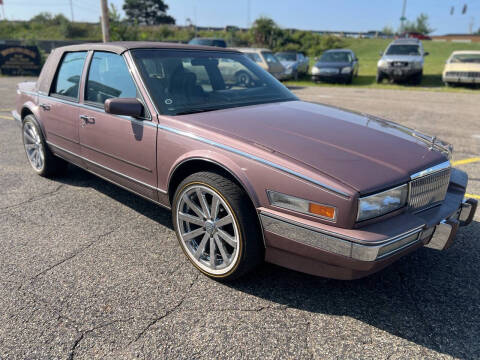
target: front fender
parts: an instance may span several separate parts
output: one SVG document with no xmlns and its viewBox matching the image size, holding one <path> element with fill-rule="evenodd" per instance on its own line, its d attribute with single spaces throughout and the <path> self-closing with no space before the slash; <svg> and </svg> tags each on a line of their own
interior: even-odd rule
<svg viewBox="0 0 480 360">
<path fill-rule="evenodd" d="M 173 163 L 169 170 L 167 190 L 169 194 L 175 189 L 170 189 L 171 180 L 176 170 L 191 161 L 197 161 L 199 160 L 209 162 L 222 168 L 235 178 L 242 186 L 256 208 L 260 206 L 258 197 L 246 175 L 245 170 L 229 157 L 222 153 L 210 150 L 209 151 L 199 150 L 193 150 L 182 155 Z"/>
</svg>

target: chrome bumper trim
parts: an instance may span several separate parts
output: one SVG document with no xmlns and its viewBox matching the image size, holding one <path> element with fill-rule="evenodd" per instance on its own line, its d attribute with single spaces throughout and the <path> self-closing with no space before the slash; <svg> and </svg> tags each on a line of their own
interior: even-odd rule
<svg viewBox="0 0 480 360">
<path fill-rule="evenodd" d="M 22 120 L 21 117 L 16 110 L 14 110 L 11 112 L 12 116 L 19 126 L 23 125 L 22 124 Z"/>
<path fill-rule="evenodd" d="M 325 251 L 363 261 L 374 261 L 386 257 L 410 246 L 425 238 L 422 233 L 424 226 L 417 227 L 407 232 L 385 240 L 380 243 L 374 243 L 370 245 L 364 243 L 362 244 L 360 239 L 356 242 L 343 239 L 313 229 L 309 227 L 305 227 L 298 223 L 289 222 L 289 220 L 261 213 L 260 217 L 262 224 L 264 230 L 295 242 L 316 248 Z M 430 229 L 425 230 L 430 232 Z"/>
</svg>

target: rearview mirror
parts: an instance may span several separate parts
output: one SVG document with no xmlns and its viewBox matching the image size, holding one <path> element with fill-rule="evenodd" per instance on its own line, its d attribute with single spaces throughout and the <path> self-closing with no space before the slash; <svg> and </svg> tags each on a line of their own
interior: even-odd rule
<svg viewBox="0 0 480 360">
<path fill-rule="evenodd" d="M 144 112 L 144 108 L 142 103 L 138 99 L 134 98 L 110 98 L 105 101 L 104 106 L 105 112 L 116 115 L 131 116 L 137 118 L 143 116 Z"/>
</svg>

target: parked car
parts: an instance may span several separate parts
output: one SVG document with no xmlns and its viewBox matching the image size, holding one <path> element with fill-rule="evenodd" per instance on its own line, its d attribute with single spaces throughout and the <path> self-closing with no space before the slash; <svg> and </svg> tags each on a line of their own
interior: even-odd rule
<svg viewBox="0 0 480 360">
<path fill-rule="evenodd" d="M 275 54 L 281 63 L 285 68 L 285 73 L 290 76 L 290 78 L 297 80 L 299 75 L 303 75 L 308 73 L 309 63 L 309 58 L 300 52 L 288 51 L 286 52 L 279 52 Z"/>
<path fill-rule="evenodd" d="M 354 77 L 358 76 L 359 64 L 358 58 L 352 50 L 348 49 L 336 49 L 334 50 L 329 50 L 325 51 L 312 68 L 312 79 L 316 82 L 320 81 L 333 82 L 342 82 L 348 84 L 352 83 Z"/>
<path fill-rule="evenodd" d="M 467 51 L 454 51 L 447 61 L 442 76 L 443 81 L 447 86 L 451 85 L 464 83 L 465 84 L 480 84 L 480 51 L 469 50 Z"/>
<path fill-rule="evenodd" d="M 192 45 L 197 45 L 212 46 L 226 48 L 227 44 L 225 40 L 220 38 L 194 38 L 188 42 Z"/>
<path fill-rule="evenodd" d="M 401 34 L 396 38 L 413 38 L 421 40 L 431 40 L 433 39 L 429 36 L 418 32 L 405 32 Z"/>
<path fill-rule="evenodd" d="M 478 206 L 474 199 L 464 200 L 468 178 L 466 173 L 450 166 L 451 147 L 443 142 L 392 122 L 327 106 L 301 101 L 285 87 L 244 55 L 234 50 L 156 42 L 119 42 L 75 45 L 58 48 L 50 54 L 37 81 L 20 83 L 17 88 L 16 105 L 12 114 L 21 127 L 25 152 L 33 171 L 39 175 L 52 177 L 65 171 L 68 161 L 172 211 L 172 220 L 179 244 L 186 256 L 199 271 L 215 279 L 232 279 L 246 273 L 264 260 L 299 271 L 339 279 L 354 279 L 373 273 L 424 245 L 438 249 L 450 247 L 459 225 L 469 225 Z M 251 86 L 228 86 L 220 62 L 237 62 L 253 79 Z M 199 82 L 192 67 L 204 68 L 209 84 Z"/>
<path fill-rule="evenodd" d="M 377 73 L 376 82 L 381 83 L 386 77 L 392 81 L 411 81 L 415 84 L 420 84 L 422 80 L 423 75 L 424 57 L 430 53 L 424 51 L 422 43 L 417 39 L 399 39 L 390 43 L 386 50 L 380 54 L 382 58 L 378 61 L 377 68 Z"/>
<path fill-rule="evenodd" d="M 257 48 L 237 48 L 237 50 L 245 54 L 253 61 L 262 68 L 271 74 L 279 80 L 285 80 L 291 77 L 285 71 L 285 67 L 281 64 L 279 60 L 269 49 Z"/>
</svg>

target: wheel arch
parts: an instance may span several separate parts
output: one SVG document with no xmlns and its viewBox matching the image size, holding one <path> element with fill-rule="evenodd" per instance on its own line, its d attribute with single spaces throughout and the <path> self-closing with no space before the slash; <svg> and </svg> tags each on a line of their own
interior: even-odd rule
<svg viewBox="0 0 480 360">
<path fill-rule="evenodd" d="M 200 171 L 213 171 L 222 174 L 233 181 L 244 190 L 248 197 L 253 210 L 256 215 L 258 229 L 260 232 L 264 247 L 266 247 L 262 223 L 259 215 L 256 209 L 259 207 L 259 201 L 253 189 L 248 182 L 248 180 L 220 162 L 218 160 L 201 156 L 192 156 L 184 159 L 178 162 L 170 173 L 168 180 L 167 192 L 169 201 L 173 208 L 173 197 L 178 186 L 187 176 Z"/>
<path fill-rule="evenodd" d="M 232 180 L 244 190 L 249 198 L 252 206 L 256 209 L 259 205 L 258 199 L 252 188 L 243 177 L 223 164 L 219 161 L 214 159 L 200 156 L 196 156 L 192 157 L 189 157 L 178 162 L 170 173 L 168 180 L 167 190 L 170 204 L 172 204 L 174 194 L 177 187 L 181 182 L 184 179 L 188 176 L 196 172 L 203 171 L 215 171 L 219 172 Z"/>
<path fill-rule="evenodd" d="M 40 115 L 39 117 L 38 109 L 33 103 L 29 102 L 27 102 L 22 106 L 21 110 L 20 115 L 22 122 L 22 124 L 26 116 L 31 115 L 34 117 L 36 122 L 40 128 L 40 132 L 41 131 L 44 138 L 46 139 L 46 134 L 45 129 L 43 124 L 40 120 Z"/>
</svg>

